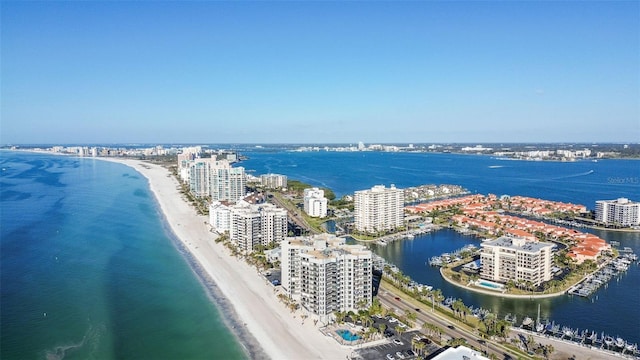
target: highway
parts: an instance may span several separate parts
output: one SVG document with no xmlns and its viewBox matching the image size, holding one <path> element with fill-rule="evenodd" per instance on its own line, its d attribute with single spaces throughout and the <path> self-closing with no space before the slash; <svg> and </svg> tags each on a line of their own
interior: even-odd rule
<svg viewBox="0 0 640 360">
<path fill-rule="evenodd" d="M 399 296 L 389 291 L 382 286 L 377 296 L 383 306 L 390 308 L 395 310 L 397 314 L 404 314 L 405 310 L 409 310 L 417 314 L 417 319 L 419 324 L 426 322 L 439 326 L 444 332 L 443 336 L 447 336 L 453 338 L 464 338 L 469 345 L 487 352 L 487 354 L 495 354 L 498 359 L 514 359 L 519 357 L 513 354 L 509 354 L 507 350 L 493 343 L 488 340 L 480 342 L 477 336 L 465 330 L 458 328 L 457 324 L 447 319 L 442 318 L 439 314 L 430 312 L 432 309 L 423 305 L 419 307 L 420 311 L 416 312 L 416 306 L 409 303 L 401 297 L 401 300 L 394 299 Z"/>
</svg>

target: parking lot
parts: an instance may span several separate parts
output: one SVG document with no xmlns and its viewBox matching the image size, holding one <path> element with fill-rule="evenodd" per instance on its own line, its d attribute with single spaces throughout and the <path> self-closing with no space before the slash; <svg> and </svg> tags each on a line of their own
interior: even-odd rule
<svg viewBox="0 0 640 360">
<path fill-rule="evenodd" d="M 400 335 L 395 335 L 389 338 L 387 343 L 379 344 L 371 346 L 366 346 L 355 351 L 355 353 L 360 359 L 369 360 L 385 359 L 392 360 L 404 359 L 408 360 L 412 359 L 416 359 L 418 355 L 412 351 L 412 339 L 417 336 L 421 336 L 420 331 L 411 331 Z M 439 347 L 430 342 L 427 344 L 426 339 L 425 341 L 426 345 L 422 352 L 424 354 L 430 354 L 439 350 Z"/>
<path fill-rule="evenodd" d="M 439 350 L 439 347 L 435 345 L 428 340 L 417 330 L 402 332 L 399 335 L 396 331 L 396 326 L 402 327 L 401 323 L 394 318 L 389 317 L 385 318 L 378 318 L 374 317 L 374 327 L 379 328 L 381 324 L 385 324 L 386 328 L 385 333 L 386 342 L 368 346 L 364 343 L 361 348 L 357 349 L 354 353 L 358 358 L 366 360 L 376 360 L 380 359 L 393 360 L 407 359 L 406 360 L 416 359 L 418 356 L 412 349 L 412 339 L 421 339 L 426 344 L 422 351 L 423 355 L 433 353 Z"/>
</svg>

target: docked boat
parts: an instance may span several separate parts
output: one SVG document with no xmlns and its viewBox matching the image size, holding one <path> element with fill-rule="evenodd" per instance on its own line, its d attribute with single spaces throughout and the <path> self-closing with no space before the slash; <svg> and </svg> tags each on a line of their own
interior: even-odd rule
<svg viewBox="0 0 640 360">
<path fill-rule="evenodd" d="M 617 337 L 615 341 L 615 343 L 616 347 L 620 348 L 624 348 L 626 344 L 625 343 L 624 339 Z"/>
<path fill-rule="evenodd" d="M 608 347 L 613 345 L 614 341 L 614 339 L 610 336 L 605 336 L 603 340 L 604 342 Z"/>
<path fill-rule="evenodd" d="M 536 326 L 536 332 L 540 333 L 544 331 L 545 329 L 545 325 L 541 323 L 537 323 Z"/>
</svg>

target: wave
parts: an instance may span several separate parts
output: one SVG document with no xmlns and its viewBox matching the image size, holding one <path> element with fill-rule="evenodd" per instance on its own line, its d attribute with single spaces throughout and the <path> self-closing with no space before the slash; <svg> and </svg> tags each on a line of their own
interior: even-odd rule
<svg viewBox="0 0 640 360">
<path fill-rule="evenodd" d="M 83 350 L 86 346 L 87 354 L 93 354 L 98 347 L 102 335 L 106 330 L 105 326 L 101 326 L 95 327 L 89 326 L 88 330 L 85 333 L 81 341 L 64 345 L 59 345 L 45 351 L 45 358 L 48 360 L 62 360 L 71 352 Z M 92 356 L 87 356 L 87 358 L 92 358 Z"/>
<path fill-rule="evenodd" d="M 590 175 L 594 173 L 594 170 L 589 170 L 589 171 L 581 173 L 569 175 L 558 177 L 552 178 L 552 180 L 559 180 L 563 179 L 579 177 L 586 176 Z"/>
<path fill-rule="evenodd" d="M 492 169 L 495 168 L 502 168 L 505 166 L 501 165 L 491 165 L 489 166 L 487 167 Z"/>
</svg>

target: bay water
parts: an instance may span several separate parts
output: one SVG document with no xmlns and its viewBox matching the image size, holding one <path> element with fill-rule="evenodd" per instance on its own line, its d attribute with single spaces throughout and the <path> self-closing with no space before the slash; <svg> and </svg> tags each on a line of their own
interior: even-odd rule
<svg viewBox="0 0 640 360">
<path fill-rule="evenodd" d="M 596 200 L 625 197 L 640 202 L 640 160 L 581 160 L 573 162 L 524 161 L 501 159 L 492 156 L 430 153 L 348 152 L 256 152 L 244 153 L 249 158 L 241 164 L 259 174 L 272 172 L 286 175 L 313 185 L 331 188 L 339 196 L 370 188 L 378 184 L 389 186 L 393 184 L 400 188 L 429 184 L 451 184 L 463 186 L 473 193 L 504 195 L 519 195 L 586 205 L 590 209 L 594 209 Z M 461 298 L 466 304 L 491 310 L 501 316 L 516 315 L 520 322 L 526 316 L 536 319 L 539 304 L 542 319 L 573 328 L 587 329 L 622 337 L 632 343 L 640 343 L 640 266 L 636 263 L 624 274 L 596 292 L 592 299 L 566 295 L 554 298 L 537 300 L 506 299 L 471 292 L 452 285 L 442 279 L 437 268 L 428 266 L 427 259 L 461 248 L 467 244 L 479 245 L 482 239 L 445 229 L 406 240 L 393 242 L 386 246 L 371 245 L 372 250 L 394 264 L 417 282 L 440 288 L 445 297 Z M 640 254 L 640 234 L 588 229 L 580 229 L 594 233 L 608 241 L 619 241 L 621 247 L 631 247 L 636 254 Z"/>
</svg>

